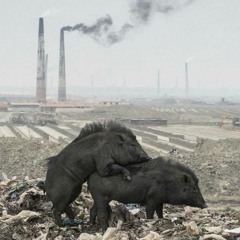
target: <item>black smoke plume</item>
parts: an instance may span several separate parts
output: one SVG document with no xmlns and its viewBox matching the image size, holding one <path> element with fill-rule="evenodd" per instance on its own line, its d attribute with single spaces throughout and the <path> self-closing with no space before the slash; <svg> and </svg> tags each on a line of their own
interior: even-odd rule
<svg viewBox="0 0 240 240">
<path fill-rule="evenodd" d="M 142 24 L 143 23 L 147 23 L 151 17 L 155 13 L 162 13 L 166 14 L 175 10 L 181 9 L 183 7 L 193 2 L 195 0 L 132 0 L 130 6 L 130 14 L 133 16 L 135 24 L 133 25 L 126 23 L 123 25 L 119 31 L 113 31 L 113 21 L 111 16 L 107 15 L 104 17 L 97 19 L 96 23 L 90 26 L 83 23 L 77 24 L 74 26 L 66 26 L 61 29 L 61 31 L 78 31 L 82 34 L 85 34 L 90 36 L 95 40 L 100 43 L 104 45 L 109 46 L 118 42 L 124 39 L 125 35 L 132 29 Z"/>
<path fill-rule="evenodd" d="M 155 13 L 161 13 L 165 14 L 175 11 L 173 10 L 178 10 L 188 5 L 194 1 L 195 0 L 133 0 L 130 5 L 130 12 L 139 23 L 147 23 L 151 16 Z"/>
<path fill-rule="evenodd" d="M 112 31 L 112 27 L 113 23 L 112 18 L 108 15 L 106 16 L 98 19 L 94 25 L 88 26 L 82 23 L 74 25 L 73 27 L 69 26 L 64 27 L 60 30 L 65 31 L 78 31 L 82 34 L 86 34 L 89 35 L 95 40 L 105 45 L 111 45 L 118 42 L 122 40 L 127 32 L 133 27 L 132 25 L 125 23 L 122 27 L 118 32 L 114 31 Z"/>
</svg>

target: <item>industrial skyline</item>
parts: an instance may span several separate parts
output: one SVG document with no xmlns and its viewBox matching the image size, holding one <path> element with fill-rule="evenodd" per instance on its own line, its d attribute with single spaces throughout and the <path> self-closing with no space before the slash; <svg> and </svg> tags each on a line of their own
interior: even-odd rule
<svg viewBox="0 0 240 240">
<path fill-rule="evenodd" d="M 171 94 L 172 89 L 185 90 L 185 60 L 192 56 L 196 56 L 195 60 L 188 64 L 189 95 L 194 93 L 203 95 L 206 90 L 210 92 L 219 89 L 227 89 L 226 93 L 237 91 L 240 77 L 239 65 L 240 59 L 240 26 L 239 19 L 240 2 L 236 0 L 230 2 L 226 0 L 217 0 L 171 1 L 171 6 L 160 6 L 161 1 L 142 0 L 138 2 L 148 3 L 143 10 L 134 0 L 125 0 L 112 2 L 108 0 L 101 1 L 91 0 L 87 2 L 74 0 L 71 4 L 61 1 L 42 1 L 37 4 L 24 0 L 20 4 L 17 0 L 14 4 L 9 2 L 5 4 L 5 9 L 0 16 L 2 22 L 7 22 L 2 27 L 2 35 L 0 41 L 2 48 L 0 59 L 1 65 L 0 72 L 1 76 L 0 81 L 1 89 L 24 89 L 25 93 L 31 94 L 32 89 L 36 87 L 36 50 L 38 46 L 37 24 L 40 17 L 44 17 L 45 45 L 48 55 L 48 74 L 47 89 L 57 94 L 59 82 L 59 32 L 62 27 L 71 26 L 81 30 L 65 32 L 65 47 L 67 78 L 67 91 L 70 95 L 72 91 L 81 93 L 81 88 L 91 88 L 94 80 L 94 88 L 115 88 L 123 86 L 124 81 L 127 89 L 148 88 L 155 88 L 155 95 L 158 91 L 158 68 L 160 77 L 160 94 Z M 90 31 L 98 23 L 108 23 L 99 30 L 103 37 L 102 38 Z M 27 14 L 25 9 L 30 9 Z"/>
</svg>

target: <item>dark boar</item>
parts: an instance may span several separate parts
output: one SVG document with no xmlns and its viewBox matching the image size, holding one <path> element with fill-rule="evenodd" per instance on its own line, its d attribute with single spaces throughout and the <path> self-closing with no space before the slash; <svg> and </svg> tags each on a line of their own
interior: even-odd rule
<svg viewBox="0 0 240 240">
<path fill-rule="evenodd" d="M 108 203 L 112 200 L 116 200 L 123 203 L 139 203 L 146 206 L 146 215 L 148 219 L 152 219 L 155 211 L 160 219 L 163 217 L 163 204 L 166 203 L 177 205 L 178 204 L 183 204 L 195 207 L 205 208 L 206 205 L 198 185 L 198 179 L 192 170 L 186 166 L 173 160 L 166 160 L 160 157 L 144 163 L 131 165 L 126 167 L 130 172 L 132 177 L 132 181 L 124 181 L 120 176 L 102 177 L 95 173 L 90 176 L 88 180 L 88 186 L 94 200 L 94 205 L 90 212 L 90 223 L 94 224 L 96 216 L 96 214 L 104 232 L 108 228 L 109 207 Z"/>
<path fill-rule="evenodd" d="M 74 219 L 74 214 L 70 206 L 70 205 L 77 197 L 81 191 L 82 185 L 93 172 L 96 171 L 102 176 L 107 176 L 122 173 L 125 179 L 131 180 L 130 172 L 125 168 L 120 165 L 123 165 L 146 161 L 150 159 L 146 152 L 142 148 L 136 139 L 136 136 L 127 128 L 115 122 L 111 121 L 104 123 L 94 123 L 86 125 L 81 131 L 79 136 L 71 143 L 67 146 L 57 155 L 49 159 L 47 173 L 45 183 L 45 189 L 47 196 L 53 203 L 53 211 L 56 224 L 60 226 L 62 225 L 61 214 L 65 212 L 70 219 Z"/>
</svg>

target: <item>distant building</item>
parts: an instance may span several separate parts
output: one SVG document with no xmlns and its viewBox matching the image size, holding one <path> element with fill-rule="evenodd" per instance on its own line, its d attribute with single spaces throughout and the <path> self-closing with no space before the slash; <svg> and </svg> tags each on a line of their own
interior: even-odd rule
<svg viewBox="0 0 240 240">
<path fill-rule="evenodd" d="M 0 111 L 2 112 L 6 112 L 8 109 L 8 107 L 6 103 L 1 103 L 0 101 Z"/>
<path fill-rule="evenodd" d="M 152 125 L 156 126 L 161 125 L 165 125 L 166 127 L 167 123 L 167 120 L 165 119 L 131 119 L 130 118 L 129 123 L 137 125 Z"/>
<path fill-rule="evenodd" d="M 10 103 L 8 106 L 8 111 L 14 111 L 12 112 L 17 111 L 39 111 L 40 109 L 40 104 L 38 103 Z"/>
</svg>

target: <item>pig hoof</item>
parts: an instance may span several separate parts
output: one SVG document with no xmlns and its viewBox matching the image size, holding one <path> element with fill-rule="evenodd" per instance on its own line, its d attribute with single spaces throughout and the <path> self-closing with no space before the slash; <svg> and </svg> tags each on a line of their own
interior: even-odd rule
<svg viewBox="0 0 240 240">
<path fill-rule="evenodd" d="M 124 179 L 130 181 L 131 181 L 131 176 L 124 176 Z"/>
<path fill-rule="evenodd" d="M 126 171 L 123 171 L 123 174 L 122 172 L 124 180 L 126 180 L 131 181 L 132 177 L 131 179 L 131 174 L 128 170 L 124 170 Z"/>
<path fill-rule="evenodd" d="M 126 179 L 130 181 L 131 181 L 131 177 L 129 175 Z"/>
</svg>

